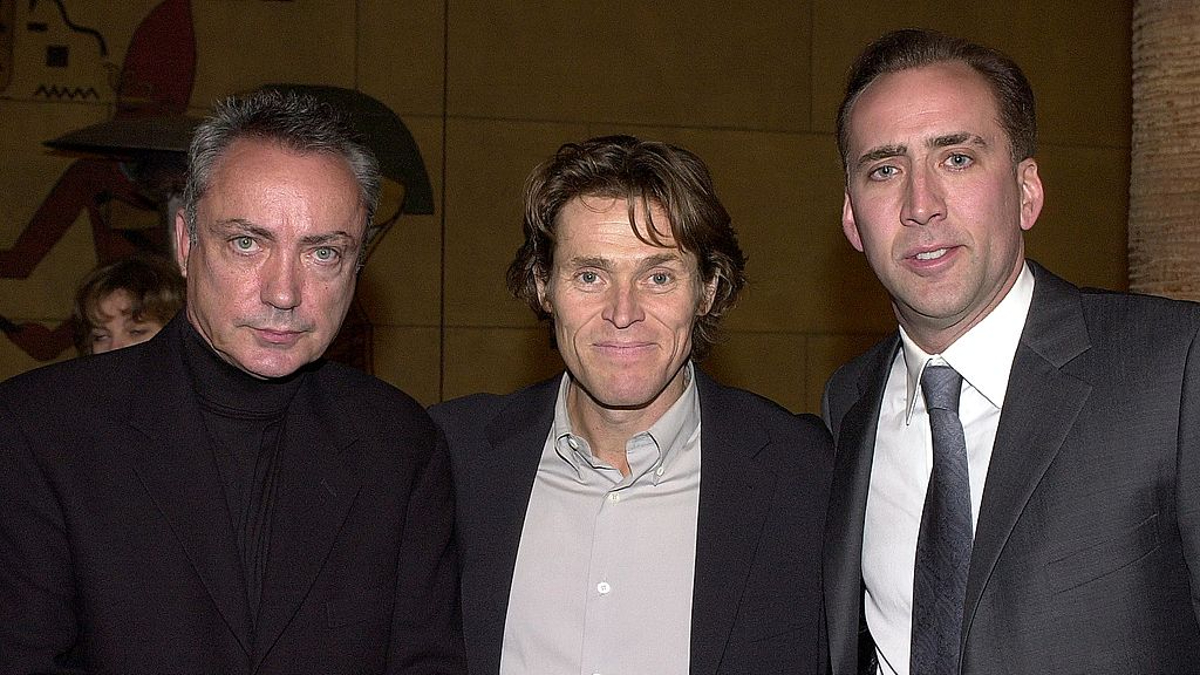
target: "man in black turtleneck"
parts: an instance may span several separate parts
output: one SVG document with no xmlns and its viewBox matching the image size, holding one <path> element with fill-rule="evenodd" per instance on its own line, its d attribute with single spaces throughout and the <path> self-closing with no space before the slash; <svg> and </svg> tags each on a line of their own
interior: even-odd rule
<svg viewBox="0 0 1200 675">
<path fill-rule="evenodd" d="M 0 674 L 71 671 L 138 673 L 463 673 L 452 534 L 452 493 L 444 443 L 419 405 L 404 394 L 369 376 L 321 359 L 347 312 L 379 193 L 378 165 L 338 113 L 311 98 L 268 91 L 227 100 L 198 128 L 191 147 L 183 210 L 175 222 L 177 257 L 187 279 L 187 307 L 147 344 L 37 370 L 0 385 Z"/>
</svg>

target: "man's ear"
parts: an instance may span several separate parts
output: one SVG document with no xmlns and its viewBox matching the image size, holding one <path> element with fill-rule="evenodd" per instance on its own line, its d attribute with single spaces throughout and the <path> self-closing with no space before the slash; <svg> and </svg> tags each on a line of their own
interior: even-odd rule
<svg viewBox="0 0 1200 675">
<path fill-rule="evenodd" d="M 711 310 L 714 302 L 720 276 L 714 275 L 714 277 L 703 286 L 703 296 L 697 312 L 697 316 L 706 316 Z"/>
<path fill-rule="evenodd" d="M 553 310 L 547 294 L 547 282 L 542 277 L 540 273 L 535 272 L 535 283 L 540 306 L 549 314 L 553 314 Z"/>
<path fill-rule="evenodd" d="M 861 238 L 857 226 L 849 193 L 845 191 L 844 198 L 842 221 L 842 226 L 844 234 L 847 239 L 856 250 L 860 252 L 864 251 Z"/>
<path fill-rule="evenodd" d="M 190 251 L 191 240 L 188 231 L 186 220 L 183 209 L 179 209 L 176 213 L 174 224 L 175 260 L 179 268 L 182 275 L 186 277 L 187 273 L 187 262 Z"/>
<path fill-rule="evenodd" d="M 1017 177 L 1021 198 L 1020 228 L 1026 232 L 1031 229 L 1035 223 L 1043 206 L 1044 194 L 1036 161 L 1032 158 L 1027 158 L 1017 165 Z"/>
</svg>

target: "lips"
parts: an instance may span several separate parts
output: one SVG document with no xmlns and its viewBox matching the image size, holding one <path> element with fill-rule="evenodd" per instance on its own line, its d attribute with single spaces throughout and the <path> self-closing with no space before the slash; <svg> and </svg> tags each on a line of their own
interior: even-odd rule
<svg viewBox="0 0 1200 675">
<path fill-rule="evenodd" d="M 639 356 L 647 351 L 655 348 L 655 344 L 651 342 L 600 342 L 592 344 L 594 348 L 610 355 L 619 357 L 626 356 Z"/>
<path fill-rule="evenodd" d="M 947 244 L 948 245 L 936 245 L 924 246 L 907 251 L 904 257 L 904 262 L 914 269 L 919 270 L 935 271 L 949 264 L 956 256 L 960 248 L 959 246 Z"/>
<path fill-rule="evenodd" d="M 252 330 L 259 340 L 268 344 L 282 346 L 289 346 L 296 343 L 304 333 L 303 331 L 263 328 L 253 328 Z"/>
</svg>

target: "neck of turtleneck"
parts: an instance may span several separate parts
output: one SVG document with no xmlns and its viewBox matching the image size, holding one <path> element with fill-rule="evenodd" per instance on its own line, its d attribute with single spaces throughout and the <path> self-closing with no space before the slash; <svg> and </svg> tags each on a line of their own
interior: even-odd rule
<svg viewBox="0 0 1200 675">
<path fill-rule="evenodd" d="M 282 417 L 303 379 L 304 368 L 287 377 L 272 379 L 261 379 L 253 377 L 223 360 L 202 338 L 189 321 L 185 321 L 187 334 L 184 343 L 185 361 L 201 404 L 204 409 L 222 416 L 243 419 L 269 419 Z"/>
</svg>

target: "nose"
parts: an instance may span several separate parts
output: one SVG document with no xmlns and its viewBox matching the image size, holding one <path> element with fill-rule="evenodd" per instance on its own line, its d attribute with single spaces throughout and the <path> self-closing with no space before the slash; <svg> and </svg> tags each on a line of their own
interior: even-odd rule
<svg viewBox="0 0 1200 675">
<path fill-rule="evenodd" d="M 636 285 L 632 283 L 618 283 L 610 291 L 606 306 L 602 317 L 621 330 L 635 323 L 644 319 L 644 313 L 640 305 Z"/>
<path fill-rule="evenodd" d="M 301 272 L 298 261 L 287 255 L 272 255 L 260 270 L 261 277 L 260 282 L 262 302 L 279 310 L 290 310 L 301 304 Z"/>
<path fill-rule="evenodd" d="M 910 172 L 904 202 L 901 213 L 902 222 L 906 225 L 925 225 L 945 215 L 945 204 L 942 194 L 942 187 L 936 177 L 931 175 L 929 170 L 915 167 Z"/>
</svg>

